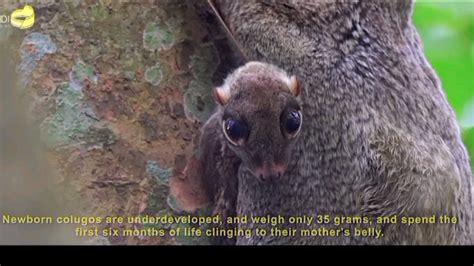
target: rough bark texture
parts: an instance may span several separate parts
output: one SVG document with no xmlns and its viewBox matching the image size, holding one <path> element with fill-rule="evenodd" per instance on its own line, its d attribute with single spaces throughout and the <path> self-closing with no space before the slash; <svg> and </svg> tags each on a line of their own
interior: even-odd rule
<svg viewBox="0 0 474 266">
<path fill-rule="evenodd" d="M 47 146 L 49 161 L 60 175 L 58 182 L 71 193 L 65 193 L 62 200 L 72 203 L 80 199 L 80 209 L 75 210 L 75 215 L 130 215 L 171 213 L 177 211 L 172 199 L 168 199 L 168 180 L 173 172 L 181 172 L 192 151 L 192 143 L 198 134 L 201 123 L 206 120 L 214 106 L 211 94 L 212 86 L 221 82 L 223 77 L 240 62 L 213 15 L 209 12 L 205 1 L 143 1 L 139 3 L 108 1 L 76 1 L 67 3 L 33 3 L 36 13 L 36 24 L 30 29 L 3 28 L 0 37 L 9 39 L 17 55 L 23 98 L 27 101 L 32 120 L 40 129 L 42 142 Z M 164 244 L 180 242 L 180 239 L 156 238 L 108 238 L 112 244 Z M 18 4 L 1 4 L 0 10 L 10 10 L 16 8 Z"/>
</svg>

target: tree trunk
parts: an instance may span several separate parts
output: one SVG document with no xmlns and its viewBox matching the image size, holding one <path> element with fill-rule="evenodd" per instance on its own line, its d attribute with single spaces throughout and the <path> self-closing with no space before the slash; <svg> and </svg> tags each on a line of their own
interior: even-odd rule
<svg viewBox="0 0 474 266">
<path fill-rule="evenodd" d="M 10 46 L 16 53 L 22 99 L 26 101 L 31 119 L 39 130 L 41 142 L 46 147 L 48 160 L 57 177 L 53 186 L 59 185 L 58 200 L 74 207 L 69 214 L 106 217 L 116 215 L 126 216 L 159 215 L 178 211 L 172 200 L 168 199 L 168 180 L 172 173 L 182 171 L 187 157 L 192 153 L 193 141 L 199 133 L 200 126 L 207 118 L 214 108 L 211 92 L 212 85 L 218 85 L 229 71 L 242 62 L 228 42 L 225 34 L 204 1 L 144 1 L 136 4 L 120 1 L 77 1 L 65 3 L 50 3 L 34 4 L 36 19 L 34 27 L 24 30 L 9 27 L 4 33 L 9 36 Z M 115 244 L 161 244 L 178 243 L 184 240 L 168 237 L 112 237 L 102 240 Z M 18 7 L 4 5 L 0 9 L 7 11 Z M 112 227 L 102 223 L 101 228 Z"/>
</svg>

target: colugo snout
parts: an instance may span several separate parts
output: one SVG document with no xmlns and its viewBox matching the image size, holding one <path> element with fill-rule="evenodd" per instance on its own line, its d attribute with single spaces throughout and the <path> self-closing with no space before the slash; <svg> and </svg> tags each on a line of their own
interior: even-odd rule
<svg viewBox="0 0 474 266">
<path fill-rule="evenodd" d="M 242 160 L 242 166 L 247 168 L 253 175 L 261 181 L 271 180 L 282 177 L 290 160 L 292 145 L 302 129 L 303 123 L 302 109 L 299 102 L 300 90 L 298 81 L 295 76 L 290 76 L 284 71 L 273 65 L 259 62 L 250 62 L 239 68 L 226 78 L 222 86 L 214 88 L 213 93 L 215 99 L 219 106 L 221 130 L 229 147 Z"/>
</svg>

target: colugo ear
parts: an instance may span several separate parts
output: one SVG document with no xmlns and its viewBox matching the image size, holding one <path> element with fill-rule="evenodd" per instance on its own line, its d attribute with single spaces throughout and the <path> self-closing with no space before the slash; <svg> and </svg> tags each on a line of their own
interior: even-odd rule
<svg viewBox="0 0 474 266">
<path fill-rule="evenodd" d="M 222 106 L 223 106 L 227 103 L 230 98 L 230 89 L 225 86 L 220 86 L 222 87 L 214 87 L 213 90 L 213 96 L 216 102 Z"/>
<path fill-rule="evenodd" d="M 289 88 L 292 95 L 296 97 L 299 96 L 300 92 L 300 85 L 298 80 L 296 76 L 294 75 L 292 76 L 291 77 L 289 83 Z"/>
</svg>

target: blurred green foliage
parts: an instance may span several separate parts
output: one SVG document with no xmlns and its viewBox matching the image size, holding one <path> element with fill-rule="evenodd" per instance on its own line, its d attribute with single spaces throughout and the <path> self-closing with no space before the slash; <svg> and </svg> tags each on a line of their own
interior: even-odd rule
<svg viewBox="0 0 474 266">
<path fill-rule="evenodd" d="M 474 0 L 466 1 L 417 1 L 413 15 L 415 24 L 422 38 L 425 53 L 429 61 L 439 76 L 444 90 L 451 105 L 455 110 L 462 132 L 464 142 L 469 152 L 471 160 L 471 169 L 474 169 Z"/>
</svg>

